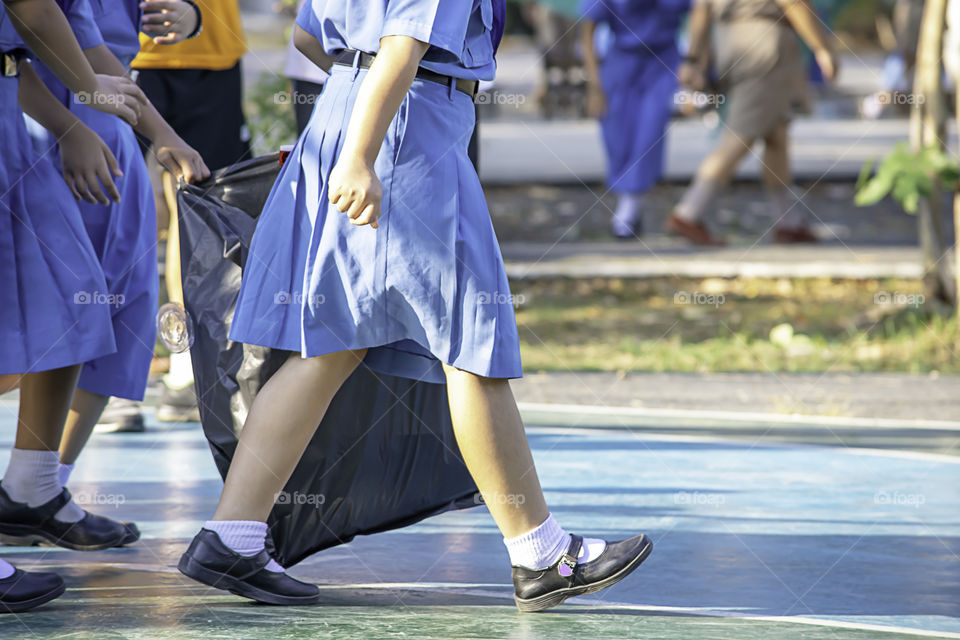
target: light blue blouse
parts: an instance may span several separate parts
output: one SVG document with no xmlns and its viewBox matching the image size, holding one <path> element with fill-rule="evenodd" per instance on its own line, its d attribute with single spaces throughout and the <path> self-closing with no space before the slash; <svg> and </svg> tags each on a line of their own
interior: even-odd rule
<svg viewBox="0 0 960 640">
<path fill-rule="evenodd" d="M 435 72 L 460 78 L 479 80 L 492 80 L 495 74 L 493 0 L 377 0 L 307 0 L 297 18 L 298 25 L 320 41 L 325 52 L 334 55 L 345 49 L 353 49 L 376 54 L 381 37 L 395 35 L 409 36 L 430 45 L 419 66 Z"/>
</svg>

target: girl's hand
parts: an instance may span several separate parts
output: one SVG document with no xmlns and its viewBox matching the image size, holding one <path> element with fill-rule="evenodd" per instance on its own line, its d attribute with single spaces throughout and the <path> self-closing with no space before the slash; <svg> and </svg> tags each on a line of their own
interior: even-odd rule
<svg viewBox="0 0 960 640">
<path fill-rule="evenodd" d="M 196 31 L 198 24 L 197 12 L 191 4 L 177 0 L 146 0 L 139 5 L 143 12 L 141 22 L 141 31 L 152 38 L 156 44 L 175 44 L 184 40 Z"/>
<path fill-rule="evenodd" d="M 837 69 L 836 60 L 834 56 L 830 50 L 824 48 L 814 52 L 814 56 L 823 76 L 826 81 L 831 82 L 836 78 Z"/>
<path fill-rule="evenodd" d="M 603 89 L 599 85 L 595 85 L 591 83 L 588 87 L 586 102 L 586 112 L 589 117 L 600 118 L 604 116 L 607 110 L 606 95 Z"/>
<path fill-rule="evenodd" d="M 371 165 L 358 156 L 341 154 L 329 176 L 328 193 L 329 201 L 351 219 L 351 223 L 358 226 L 369 224 L 376 230 L 381 213 L 382 187 Z"/>
<path fill-rule="evenodd" d="M 114 183 L 113 177 L 122 177 L 122 173 L 114 156 L 108 147 L 95 132 L 85 125 L 78 122 L 67 131 L 59 140 L 63 177 L 74 196 L 78 200 L 82 199 L 90 203 L 109 204 L 111 199 L 115 202 L 120 202 L 120 195 Z M 106 193 L 101 187 L 101 182 Z"/>
<path fill-rule="evenodd" d="M 187 183 L 195 183 L 203 181 L 210 176 L 210 171 L 197 151 L 191 147 L 176 134 L 162 137 L 154 138 L 151 142 L 159 162 L 178 179 L 182 177 Z"/>
<path fill-rule="evenodd" d="M 141 110 L 146 104 L 146 98 L 142 91 L 130 78 L 105 74 L 96 74 L 97 88 L 92 94 L 82 92 L 77 94 L 77 101 L 99 111 L 120 117 L 134 127 L 138 122 Z"/>
<path fill-rule="evenodd" d="M 707 75 L 702 66 L 686 61 L 681 64 L 678 75 L 680 85 L 692 91 L 702 92 L 707 90 Z"/>
</svg>

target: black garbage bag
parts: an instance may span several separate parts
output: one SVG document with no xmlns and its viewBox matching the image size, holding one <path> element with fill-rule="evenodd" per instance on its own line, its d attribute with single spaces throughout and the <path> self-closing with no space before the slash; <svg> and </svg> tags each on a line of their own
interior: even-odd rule
<svg viewBox="0 0 960 640">
<path fill-rule="evenodd" d="M 269 524 L 277 561 L 287 567 L 322 549 L 350 541 L 356 534 L 367 534 L 405 526 L 440 512 L 479 504 L 478 492 L 461 459 L 452 430 L 445 386 L 375 373 L 361 365 L 340 389 L 271 514 Z M 227 340 L 242 273 L 257 218 L 280 168 L 277 154 L 251 160 L 218 172 L 202 185 L 181 185 L 178 195 L 183 291 L 193 340 L 191 351 L 202 427 L 221 475 L 225 478 L 247 411 L 259 389 L 280 366 L 286 353 Z M 276 408 L 281 420 L 283 407 Z"/>
</svg>

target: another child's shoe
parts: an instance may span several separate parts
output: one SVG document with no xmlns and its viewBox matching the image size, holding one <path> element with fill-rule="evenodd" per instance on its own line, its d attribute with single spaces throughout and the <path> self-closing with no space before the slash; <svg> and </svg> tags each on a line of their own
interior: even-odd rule
<svg viewBox="0 0 960 640">
<path fill-rule="evenodd" d="M 216 532 L 202 528 L 181 558 L 178 567 L 181 573 L 199 582 L 263 603 L 277 605 L 301 605 L 314 604 L 319 600 L 320 592 L 316 586 L 296 580 L 285 573 L 265 569 L 271 558 L 265 549 L 253 556 L 243 556 L 233 551 L 224 544 Z"/>
<path fill-rule="evenodd" d="M 176 389 L 167 386 L 164 382 L 161 398 L 158 404 L 156 414 L 157 420 L 161 422 L 199 422 L 200 418 L 194 382 L 185 387 Z"/>
<path fill-rule="evenodd" d="M 29 545 L 46 542 L 69 549 L 83 551 L 97 551 L 121 545 L 130 533 L 123 523 L 85 511 L 82 519 L 76 522 L 64 522 L 56 519 L 55 515 L 71 501 L 71 495 L 65 487 L 57 497 L 35 508 L 13 500 L 0 485 L 0 540 L 7 544 Z"/>
<path fill-rule="evenodd" d="M 0 613 L 16 613 L 23 612 L 55 599 L 65 592 L 65 584 L 61 577 L 52 573 L 42 573 L 26 572 L 16 569 L 12 575 L 0 580 Z"/>
<path fill-rule="evenodd" d="M 792 227 L 782 226 L 776 226 L 773 231 L 773 242 L 780 244 L 789 244 L 812 243 L 818 242 L 818 238 L 809 227 L 805 226 Z"/>
<path fill-rule="evenodd" d="M 516 603 L 521 612 L 541 611 L 558 605 L 571 597 L 593 593 L 619 582 L 637 568 L 652 551 L 652 541 L 644 534 L 626 540 L 608 543 L 599 558 L 579 565 L 577 560 L 583 540 L 581 536 L 573 535 L 569 549 L 557 562 L 545 569 L 535 570 L 514 566 L 512 570 Z"/>
<path fill-rule="evenodd" d="M 690 222 L 683 219 L 675 214 L 671 214 L 667 219 L 665 225 L 665 230 L 669 233 L 676 235 L 682 236 L 695 245 L 704 246 L 724 246 L 725 242 L 721 239 L 716 237 L 711 234 L 706 225 L 701 222 Z"/>
</svg>

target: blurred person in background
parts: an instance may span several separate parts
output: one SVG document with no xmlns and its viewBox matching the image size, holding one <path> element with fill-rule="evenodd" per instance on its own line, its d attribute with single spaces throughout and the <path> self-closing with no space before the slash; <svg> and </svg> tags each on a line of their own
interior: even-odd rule
<svg viewBox="0 0 960 640">
<path fill-rule="evenodd" d="M 792 114 L 792 105 L 804 98 L 806 83 L 798 36 L 809 46 L 825 80 L 832 81 L 836 74 L 836 63 L 825 34 L 809 0 L 696 0 L 690 19 L 690 51 L 680 69 L 680 81 L 690 89 L 701 91 L 706 88 L 711 51 L 711 28 L 715 30 L 714 65 L 720 90 L 724 93 L 728 110 L 724 132 L 717 146 L 701 163 L 693 182 L 667 219 L 666 229 L 698 245 L 722 245 L 722 241 L 711 233 L 704 222 L 721 188 L 728 183 L 740 163 L 758 140 L 765 142 L 762 160 L 763 180 L 774 219 L 773 240 L 779 243 L 815 242 L 816 238 L 790 188 L 793 180 L 788 160 L 788 127 Z"/>
<path fill-rule="evenodd" d="M 160 114 L 186 143 L 198 151 L 209 169 L 213 171 L 250 158 L 250 137 L 242 107 L 243 100 L 241 62 L 246 46 L 237 0 L 197 0 L 189 3 L 173 2 L 166 0 L 145 0 L 140 52 L 130 65 L 137 72 L 137 82 Z M 157 409 L 158 421 L 199 421 L 190 354 L 186 352 L 171 354 L 169 373 L 165 376 L 162 397 Z M 159 218 L 166 214 L 169 220 L 165 277 L 169 301 L 182 304 L 183 300 L 180 272 L 179 239 L 174 180 L 171 174 L 164 172 L 161 184 L 154 184 Z M 154 37 L 149 28 L 187 18 L 191 14 L 201 21 L 195 38 L 172 45 Z M 129 404 L 114 411 L 110 419 L 123 423 L 139 413 L 139 406 Z M 196 10 L 186 14 L 179 5 L 194 5 Z"/>
<path fill-rule="evenodd" d="M 677 32 L 690 6 L 690 0 L 585 0 L 582 5 L 583 22 L 581 41 L 588 83 L 587 110 L 589 115 L 600 119 L 607 157 L 608 186 L 617 196 L 617 206 L 612 218 L 612 233 L 616 238 L 629 239 L 641 236 L 643 196 L 662 175 L 665 155 L 665 130 L 670 118 L 680 58 L 677 46 Z M 598 37 L 597 25 L 603 25 L 607 34 L 602 43 Z"/>
</svg>

